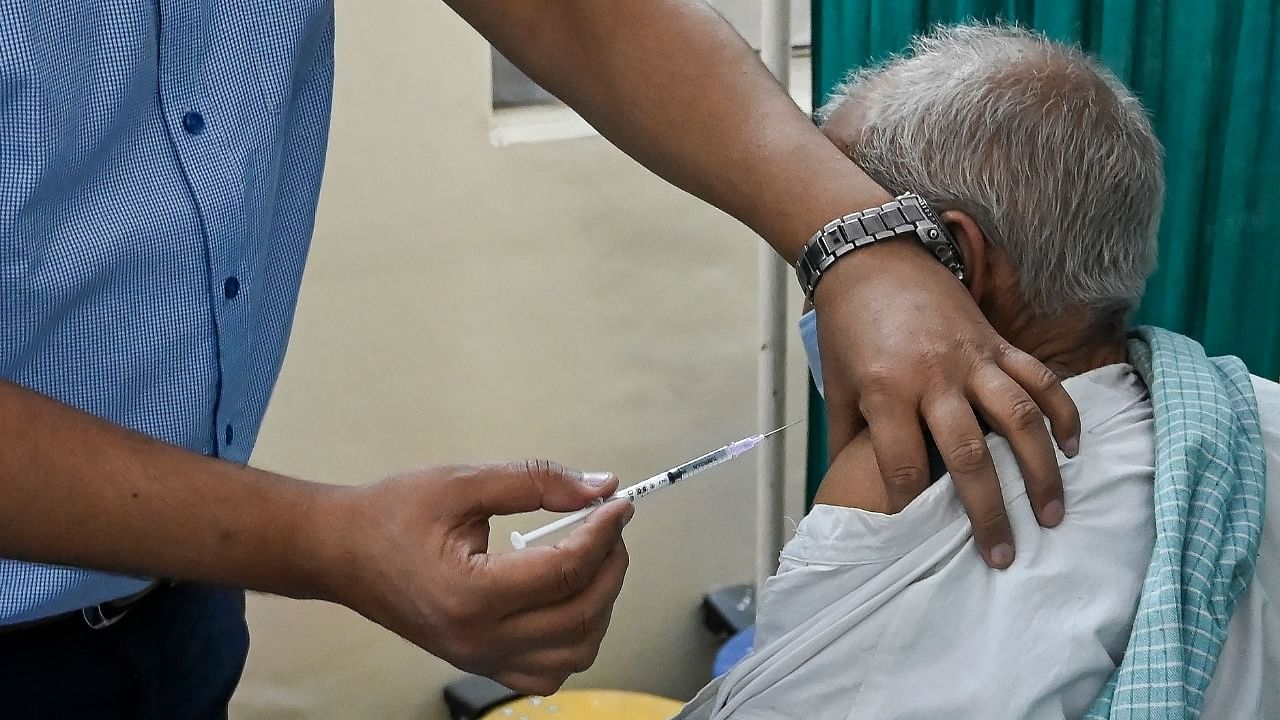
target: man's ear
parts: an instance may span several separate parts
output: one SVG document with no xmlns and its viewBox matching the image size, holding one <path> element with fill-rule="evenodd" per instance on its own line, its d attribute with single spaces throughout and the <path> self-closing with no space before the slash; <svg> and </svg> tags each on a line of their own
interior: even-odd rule
<svg viewBox="0 0 1280 720">
<path fill-rule="evenodd" d="M 944 223 L 959 247 L 965 267 L 966 283 L 974 299 L 980 304 L 984 296 L 991 291 L 992 274 L 990 264 L 990 254 L 992 250 L 989 246 L 982 230 L 969 214 L 959 210 L 948 210 L 940 214 L 940 220 Z"/>
</svg>

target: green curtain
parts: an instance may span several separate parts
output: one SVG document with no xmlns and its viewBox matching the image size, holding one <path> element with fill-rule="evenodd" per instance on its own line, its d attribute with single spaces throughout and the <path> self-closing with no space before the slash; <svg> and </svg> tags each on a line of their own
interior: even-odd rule
<svg viewBox="0 0 1280 720">
<path fill-rule="evenodd" d="M 1137 321 L 1172 329 L 1200 340 L 1211 354 L 1238 354 L 1255 374 L 1275 379 L 1280 375 L 1280 241 L 1275 230 L 1280 216 L 1280 19 L 1280 0 L 813 0 L 814 97 L 819 103 L 850 68 L 879 61 L 905 47 L 912 36 L 934 25 L 974 19 L 1011 21 L 1080 46 L 1097 57 L 1133 89 L 1152 114 L 1155 130 L 1166 148 L 1167 190 L 1159 240 L 1159 267 L 1149 284 Z M 826 469 L 826 443 L 811 443 L 808 467 L 809 499 Z M 820 399 L 810 407 L 810 437 L 825 435 L 825 416 Z"/>
</svg>

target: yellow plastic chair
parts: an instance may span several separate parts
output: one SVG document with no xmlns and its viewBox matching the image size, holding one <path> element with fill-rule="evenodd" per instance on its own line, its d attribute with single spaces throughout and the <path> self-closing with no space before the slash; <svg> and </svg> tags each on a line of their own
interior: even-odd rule
<svg viewBox="0 0 1280 720">
<path fill-rule="evenodd" d="M 637 692 L 613 690 L 565 690 L 547 697 L 529 697 L 516 700 L 494 708 L 482 716 L 479 720 L 670 720 L 684 705 L 675 700 Z"/>
</svg>

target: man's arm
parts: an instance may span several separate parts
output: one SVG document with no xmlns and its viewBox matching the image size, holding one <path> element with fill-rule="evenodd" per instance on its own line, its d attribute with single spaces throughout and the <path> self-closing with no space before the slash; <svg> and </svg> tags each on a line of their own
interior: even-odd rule
<svg viewBox="0 0 1280 720">
<path fill-rule="evenodd" d="M 884 202 L 888 195 L 823 137 L 781 89 L 743 40 L 705 3 L 692 0 L 447 0 L 452 7 L 531 77 L 571 105 L 613 143 L 665 179 L 728 212 L 755 230 L 786 260 L 795 260 L 810 235 L 831 219 Z M 974 414 L 975 407 L 1014 445 L 1039 521 L 1052 526 L 1062 518 L 1062 485 L 1043 417 L 1049 416 L 1057 440 L 1069 454 L 1077 441 L 1079 415 L 1056 377 L 1033 358 L 1012 348 L 994 332 L 960 284 L 918 245 L 902 242 L 868 247 L 839 262 L 826 274 L 815 299 L 825 368 L 832 451 L 837 452 L 867 425 L 892 503 L 901 508 L 928 484 L 921 422 L 928 424 L 956 481 L 987 562 L 1000 567 L 1012 562 L 1012 536 L 992 462 Z"/>
<path fill-rule="evenodd" d="M 834 458 L 815 495 L 814 502 L 820 504 L 859 509 L 884 514 L 894 514 L 899 510 L 891 505 L 878 469 L 869 435 L 865 432 L 858 435 Z"/>
<path fill-rule="evenodd" d="M 891 502 L 877 464 L 869 433 L 864 430 L 852 439 L 833 460 L 815 495 L 814 503 L 861 509 L 884 514 L 895 514 L 903 509 Z M 928 479 L 931 484 L 946 475 L 947 470 L 936 446 L 927 446 Z"/>
<path fill-rule="evenodd" d="M 630 503 L 610 502 L 558 545 L 503 555 L 487 554 L 488 517 L 538 509 L 575 510 L 616 490 L 617 480 L 610 475 L 584 476 L 544 462 L 494 466 L 432 468 L 357 488 L 309 483 L 202 456 L 125 430 L 8 382 L 0 381 L 0 557 L 234 586 L 297 597 L 339 601 L 464 670 L 486 674 L 517 690 L 552 693 L 569 674 L 586 668 L 595 658 L 628 562 L 619 534 L 631 511 Z"/>
</svg>

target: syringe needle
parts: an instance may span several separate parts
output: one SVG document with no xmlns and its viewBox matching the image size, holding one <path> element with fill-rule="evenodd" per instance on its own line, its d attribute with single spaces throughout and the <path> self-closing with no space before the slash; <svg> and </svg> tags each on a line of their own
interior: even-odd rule
<svg viewBox="0 0 1280 720">
<path fill-rule="evenodd" d="M 763 435 L 762 438 L 767 438 L 773 435 L 781 432 L 799 423 L 803 422 L 803 419 L 794 421 L 785 425 L 768 432 Z"/>
</svg>

